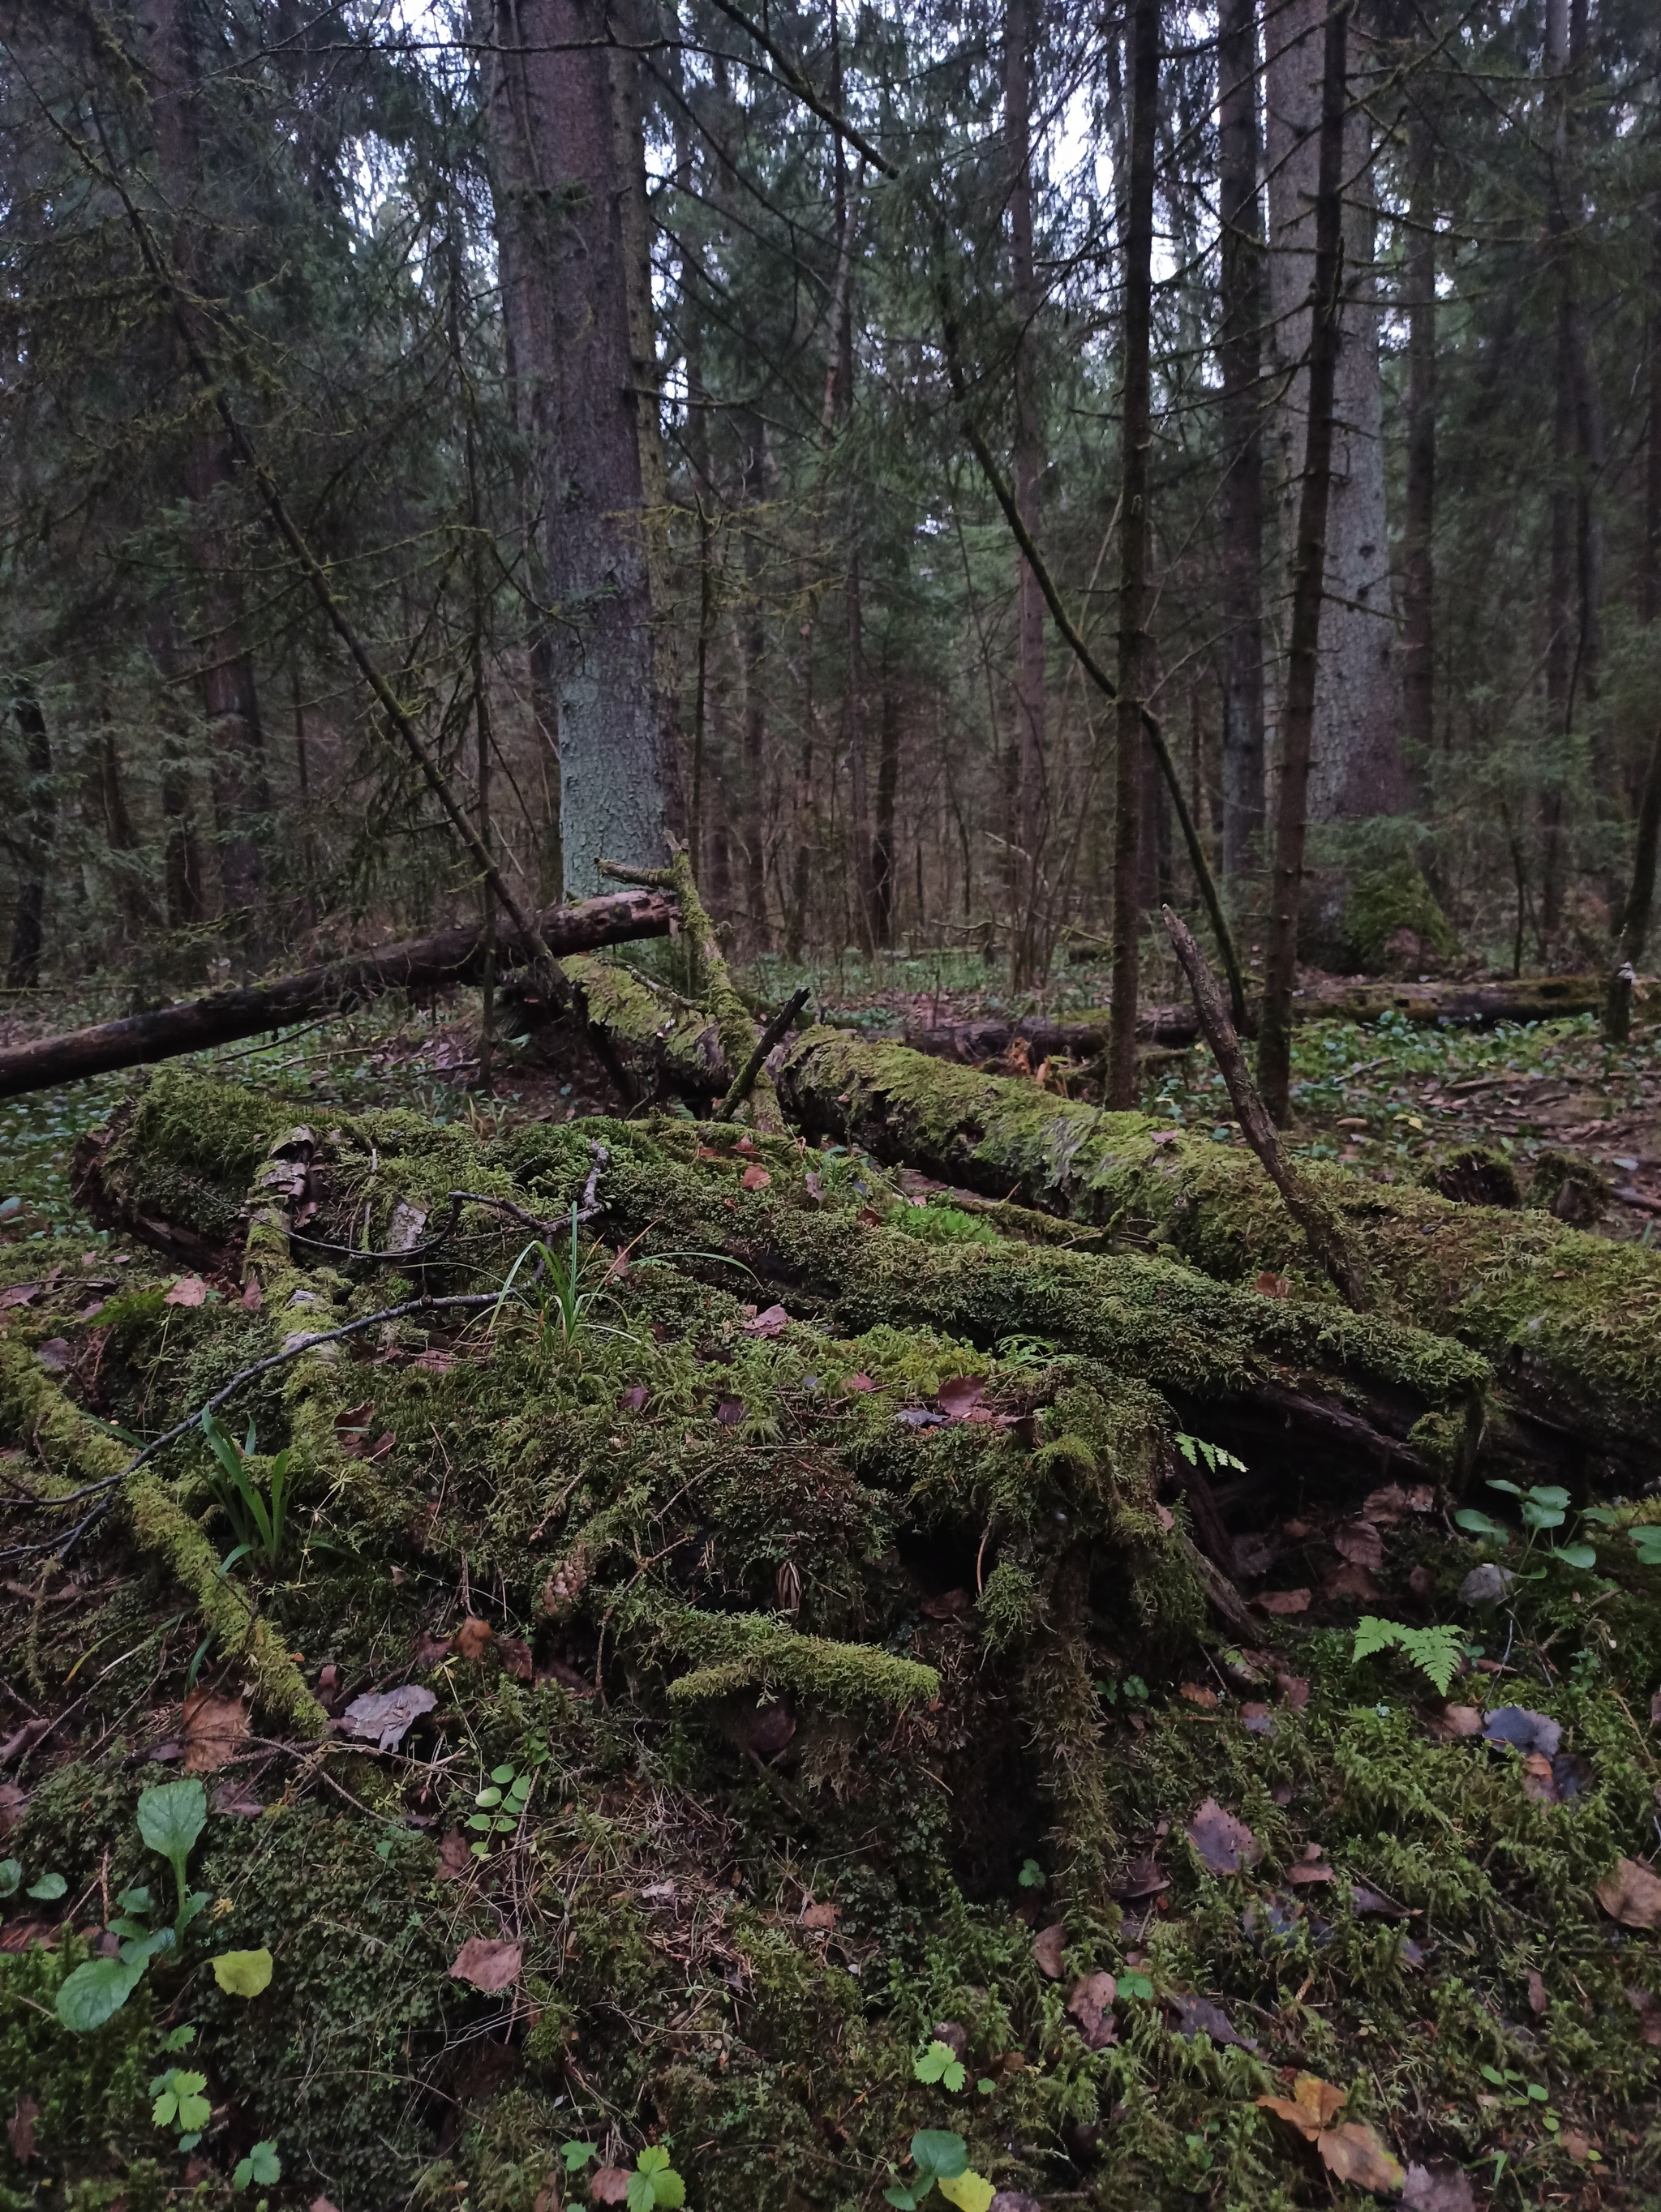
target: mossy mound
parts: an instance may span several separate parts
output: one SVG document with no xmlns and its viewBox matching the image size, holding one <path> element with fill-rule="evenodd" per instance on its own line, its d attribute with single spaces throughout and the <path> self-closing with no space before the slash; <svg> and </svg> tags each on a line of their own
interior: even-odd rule
<svg viewBox="0 0 1661 2212">
<path fill-rule="evenodd" d="M 1421 869 L 1409 859 L 1400 858 L 1356 870 L 1352 876 L 1342 924 L 1346 951 L 1357 970 L 1366 975 L 1416 974 L 1427 964 L 1451 958 L 1458 950 L 1456 936 Z"/>
<path fill-rule="evenodd" d="M 543 2212 L 664 2145 L 697 2212 L 874 2212 L 919 2128 L 959 2133 L 974 2170 L 1045 2207 L 1176 2208 L 1205 2197 L 1260 2212 L 1335 2201 L 1316 2154 L 1259 2101 L 1312 2070 L 1401 2156 L 1502 2166 L 1518 2202 L 1593 2200 L 1597 2172 L 1641 2190 L 1658 2063 L 1635 2000 L 1661 1985 L 1649 1934 L 1614 1930 L 1591 1895 L 1618 1857 L 1643 1855 L 1658 1770 L 1637 1713 L 1661 1678 L 1658 1573 L 1617 1544 L 1614 1572 L 1518 1585 L 1505 1691 L 1558 1718 L 1573 1759 L 1553 1802 L 1519 1755 L 1458 1738 L 1400 1656 L 1352 1663 L 1342 1591 L 1241 1638 L 1217 1628 L 1187 1504 L 1209 1413 L 1316 1375 L 1460 1435 L 1487 1364 L 1450 1338 L 1213 1282 L 1172 1261 L 908 1235 L 902 1199 L 873 1163 L 672 1120 L 537 1127 L 496 1140 L 391 1114 L 297 1127 L 294 1108 L 173 1076 L 153 1079 L 101 1155 L 144 1189 L 150 1127 L 228 1255 L 201 1303 L 138 1258 L 98 1310 L 76 1263 L 0 1310 L 0 1426 L 20 1542 L 72 1524 L 80 1490 L 263 1359 L 222 1417 L 256 1428 L 255 1484 L 286 1449 L 292 1499 L 275 1557 L 235 1552 L 222 1484 L 198 1428 L 131 1476 L 60 1571 L 43 1551 L 0 1594 L 7 1672 L 52 1733 L 21 1748 L 4 1848 L 21 1867 L 0 1943 L 0 2100 L 35 2117 L 0 2154 L 0 2204 L 229 2203 L 237 2160 L 271 2144 L 271 2205 L 458 2204 Z M 134 1822 L 140 1793 L 184 1764 L 212 1795 L 189 1875 L 210 1901 L 106 2026 L 83 2038 L 58 2026 L 55 1993 L 133 1884 L 159 1878 Z M 1375 1603 L 1446 1613 L 1476 1550 L 1379 1492 Z M 149 2115 L 164 2035 L 188 2022 L 212 2118 L 188 2150 Z M 1323 1589 L 1359 1502 L 1335 1476 L 1295 1525 Z M 419 1692 L 404 1730 L 355 1732 L 354 1700 L 405 1686 Z M 220 1988 L 210 1957 L 268 1948 L 271 1984 L 251 2000 Z M 1251 1832 L 1222 1874 L 1196 1817 L 1214 1798 Z M 40 1248 L 0 1244 L 0 1282 L 25 1286 Z M 1286 1481 L 1270 1447 L 1243 1479 L 1237 1533 L 1255 1480 Z M 940 2028 L 967 2071 L 917 2066 Z M 187 1141 L 225 1107 L 234 1135 Z"/>
</svg>

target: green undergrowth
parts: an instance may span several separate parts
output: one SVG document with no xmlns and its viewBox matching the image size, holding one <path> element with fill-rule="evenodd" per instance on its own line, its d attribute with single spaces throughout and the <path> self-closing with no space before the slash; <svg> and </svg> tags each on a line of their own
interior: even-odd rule
<svg viewBox="0 0 1661 2212">
<path fill-rule="evenodd" d="M 28 1241 L 0 1243 L 0 1286 L 37 1286 L 0 1314 L 0 1469 L 46 1509 L 8 1515 L 24 1531 L 259 1358 L 301 1346 L 222 1412 L 257 1484 L 289 1453 L 287 1540 L 238 1558 L 199 1427 L 163 1452 L 60 1570 L 42 1554 L 0 1593 L 0 1671 L 56 1729 L 20 1755 L 0 1811 L 21 1878 L 0 1905 L 0 2103 L 33 2100 L 33 2135 L 0 2149 L 0 2205 L 229 2204 L 237 2161 L 274 2145 L 271 2206 L 551 2208 L 571 2141 L 618 2170 L 664 2147 L 696 2212 L 875 2212 L 920 2129 L 958 2133 L 974 2171 L 1058 2208 L 1360 2206 L 1258 2100 L 1317 2072 L 1404 2159 L 1455 2158 L 1505 2207 L 1651 2188 L 1655 2057 L 1634 1999 L 1661 1990 L 1652 1933 L 1615 1928 L 1591 1896 L 1618 1859 L 1647 1855 L 1660 1774 L 1642 1717 L 1661 1678 L 1660 1574 L 1616 1543 L 1599 1572 L 1525 1583 L 1473 1637 L 1516 1671 L 1463 1677 L 1455 1698 L 1518 1701 L 1557 1718 L 1578 1764 L 1568 1802 L 1536 1802 L 1519 1754 L 1451 1734 L 1401 1654 L 1353 1662 L 1348 1633 L 1269 1619 L 1249 1650 L 1208 1611 L 1173 1437 L 1255 1377 L 1346 1369 L 1448 1425 L 1448 1468 L 1488 1370 L 1450 1339 L 1209 1281 L 1169 1258 L 1069 1252 L 986 1232 L 934 1243 L 879 1166 L 670 1119 L 484 1133 L 404 1113 L 316 1119 L 170 1071 L 144 1085 L 105 1155 L 113 1196 L 187 1202 L 227 1255 L 202 1303 L 168 1302 L 179 1273 L 135 1247 L 95 1312 L 82 1259 L 48 1281 Z M 215 1805 L 192 1868 L 210 1938 L 155 1961 L 135 2000 L 89 2038 L 56 2023 L 56 1990 L 146 1866 L 133 1808 L 200 1728 L 189 1693 L 245 1703 L 205 1779 Z M 1481 1547 L 1417 1519 L 1392 1543 L 1391 1578 L 1423 1568 L 1409 1618 L 1450 1617 Z M 165 2037 L 189 2027 L 212 2118 L 188 2151 L 149 2112 Z M 356 1698 L 409 1686 L 428 1693 L 392 1743 L 321 1729 Z M 500 1306 L 385 1320 L 338 1345 L 301 1341 L 426 1291 L 499 1293 Z M 1210 1798 L 1250 1829 L 1244 1871 L 1213 1873 L 1185 1830 Z M 538 1232 L 560 1265 L 591 1176 L 605 1211 L 579 1224 L 572 1299 L 517 1262 Z M 270 1986 L 249 1999 L 220 1987 L 207 1952 L 270 1950 Z M 1074 1990 L 1095 1972 L 1116 1978 L 1104 2042 Z M 942 2027 L 964 2047 L 964 2081 L 916 2063 Z M 456 1973 L 472 1938 L 490 1946 L 484 1981 Z M 434 1233 L 417 1259 L 364 1257 Z"/>
</svg>

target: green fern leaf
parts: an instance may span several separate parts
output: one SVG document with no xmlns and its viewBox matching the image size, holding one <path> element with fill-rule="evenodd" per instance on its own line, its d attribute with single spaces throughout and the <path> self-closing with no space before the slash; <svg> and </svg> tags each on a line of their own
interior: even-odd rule
<svg viewBox="0 0 1661 2212">
<path fill-rule="evenodd" d="M 1355 1662 L 1399 1645 L 1409 1632 L 1400 1624 L 1375 1616 L 1363 1615 L 1355 1628 L 1351 1662 Z"/>
</svg>

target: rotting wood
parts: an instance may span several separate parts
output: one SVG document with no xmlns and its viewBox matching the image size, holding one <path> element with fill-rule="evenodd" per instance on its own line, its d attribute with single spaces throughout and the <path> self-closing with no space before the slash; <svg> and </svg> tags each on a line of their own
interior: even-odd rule
<svg viewBox="0 0 1661 2212">
<path fill-rule="evenodd" d="M 216 993 L 165 1008 L 48 1037 L 0 1052 L 0 1097 L 19 1095 L 126 1066 L 147 1064 L 283 1028 L 324 1010 L 344 1011 L 391 989 L 429 990 L 475 979 L 485 958 L 486 934 L 473 923 L 423 939 L 406 940 L 265 982 Z M 549 911 L 538 917 L 538 933 L 555 957 L 668 933 L 677 910 L 661 892 L 618 892 Z M 523 965 L 535 955 L 510 925 L 496 932 L 496 966 Z"/>
</svg>

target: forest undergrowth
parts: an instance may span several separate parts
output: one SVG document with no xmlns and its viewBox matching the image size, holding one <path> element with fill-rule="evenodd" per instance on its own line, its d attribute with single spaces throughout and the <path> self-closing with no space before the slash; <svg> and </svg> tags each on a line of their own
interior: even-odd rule
<svg viewBox="0 0 1661 2212">
<path fill-rule="evenodd" d="M 0 1471 L 9 1558 L 0 1593 L 0 2204 L 427 2206 L 529 2212 L 593 2202 L 824 2212 L 914 2203 L 968 2208 L 1634 2205 L 1661 2202 L 1658 2154 L 1661 1497 L 1492 1479 L 1465 1417 L 1504 1362 L 1384 1318 L 1372 1332 L 1270 1269 L 1230 1288 L 1097 1235 L 1085 1257 L 1043 1243 L 1038 1223 L 854 1152 L 671 1112 L 610 1114 L 590 1066 L 502 1066 L 489 1098 L 466 1088 L 478 1042 L 459 1004 L 435 1018 L 362 1016 L 260 1050 L 0 1107 Z M 1569 1022 L 1483 1032 L 1311 1024 L 1296 1036 L 1300 1156 L 1641 1243 L 1657 1158 L 1653 1024 L 1617 1055 Z M 1433 1409 L 1412 1433 L 1423 1465 L 1225 1447 L 1232 1392 L 1293 1357 L 1299 1330 L 1384 1364 Z M 1240 1144 L 1200 1053 L 1147 1058 L 1147 1130 Z M 1226 1619 L 1196 1538 L 1203 1510 L 1223 1516 L 1242 1610 Z M 1090 1071 L 1052 1065 L 1040 1080 L 1088 1098 Z M 66 1552 L 64 1523 L 120 1496 Z M 142 1443 L 183 1431 L 118 1484 Z"/>
</svg>

